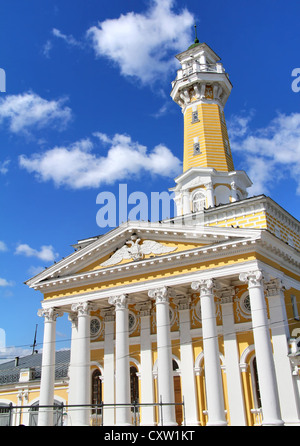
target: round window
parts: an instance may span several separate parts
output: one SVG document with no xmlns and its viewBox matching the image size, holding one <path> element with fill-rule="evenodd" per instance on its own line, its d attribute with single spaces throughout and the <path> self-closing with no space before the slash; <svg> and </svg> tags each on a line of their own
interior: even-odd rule
<svg viewBox="0 0 300 446">
<path fill-rule="evenodd" d="M 241 296 L 239 303 L 239 305 L 242 315 L 247 318 L 251 318 L 251 309 L 249 293 L 247 292 Z"/>
<path fill-rule="evenodd" d="M 129 324 L 129 333 L 133 333 L 135 331 L 137 323 L 137 319 L 134 313 L 130 311 L 128 316 Z"/>
<path fill-rule="evenodd" d="M 100 319 L 96 317 L 92 317 L 94 318 L 91 318 L 90 327 L 90 333 L 91 337 L 95 337 L 99 335 L 101 330 L 101 324 L 102 326 Z"/>
</svg>

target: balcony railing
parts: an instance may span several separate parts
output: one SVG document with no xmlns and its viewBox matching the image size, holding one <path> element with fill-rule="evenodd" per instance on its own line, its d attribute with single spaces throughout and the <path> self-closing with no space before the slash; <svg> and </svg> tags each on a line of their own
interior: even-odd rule
<svg viewBox="0 0 300 446">
<path fill-rule="evenodd" d="M 193 74 L 202 73 L 222 73 L 226 74 L 225 70 L 222 64 L 219 63 L 215 64 L 205 64 L 195 63 L 191 66 L 183 69 L 179 69 L 177 72 L 177 76 L 175 80 L 171 83 L 174 88 L 175 83 L 180 80 L 183 80 L 189 76 Z"/>
</svg>

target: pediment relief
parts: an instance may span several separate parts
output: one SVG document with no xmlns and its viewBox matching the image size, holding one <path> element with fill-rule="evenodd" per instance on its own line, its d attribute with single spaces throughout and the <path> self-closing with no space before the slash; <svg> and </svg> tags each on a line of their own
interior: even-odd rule
<svg viewBox="0 0 300 446">
<path fill-rule="evenodd" d="M 177 246 L 171 246 L 157 241 L 151 240 L 143 240 L 134 233 L 130 238 L 123 246 L 119 248 L 112 254 L 103 262 L 98 263 L 98 268 L 103 268 L 116 265 L 120 263 L 141 260 L 149 256 L 153 255 L 153 256 L 165 254 L 173 252 L 177 250 Z"/>
</svg>

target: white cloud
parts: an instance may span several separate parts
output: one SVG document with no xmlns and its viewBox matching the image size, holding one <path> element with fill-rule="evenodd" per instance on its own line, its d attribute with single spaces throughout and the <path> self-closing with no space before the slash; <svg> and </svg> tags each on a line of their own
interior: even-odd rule
<svg viewBox="0 0 300 446">
<path fill-rule="evenodd" d="M 15 133 L 28 131 L 33 128 L 41 129 L 53 124 L 59 128 L 63 128 L 71 120 L 71 109 L 64 105 L 66 99 L 52 100 L 47 100 L 32 92 L 28 92 L 18 95 L 8 95 L 0 99 L 0 124 L 6 121 L 11 132 Z"/>
<path fill-rule="evenodd" d="M 41 260 L 48 262 L 53 262 L 58 256 L 57 252 L 55 254 L 54 248 L 50 245 L 45 245 L 41 246 L 40 250 L 37 250 L 31 247 L 27 244 L 19 244 L 16 249 L 15 254 L 20 255 L 24 255 L 28 257 L 36 257 Z"/>
<path fill-rule="evenodd" d="M 8 166 L 10 162 L 10 160 L 7 160 L 3 162 L 0 162 L 0 174 L 5 175 L 8 171 Z"/>
<path fill-rule="evenodd" d="M 14 286 L 13 285 L 15 284 L 11 281 L 7 281 L 6 279 L 2 278 L 0 278 L 0 287 Z"/>
<path fill-rule="evenodd" d="M 52 31 L 53 36 L 54 36 L 63 40 L 69 45 L 72 46 L 76 46 L 81 47 L 82 45 L 82 43 L 74 38 L 72 35 L 67 35 L 63 33 L 59 30 L 57 28 L 53 28 Z"/>
<path fill-rule="evenodd" d="M 123 76 L 134 76 L 145 84 L 149 84 L 165 75 L 177 65 L 173 54 L 185 50 L 191 44 L 192 26 L 194 22 L 194 17 L 186 8 L 177 13 L 173 9 L 175 0 L 151 0 L 149 9 L 144 14 L 131 12 L 114 19 L 108 19 L 88 29 L 87 36 L 91 41 L 97 57 L 104 56 L 118 65 Z"/>
<path fill-rule="evenodd" d="M 38 274 L 43 271 L 44 271 L 45 268 L 41 266 L 31 266 L 28 271 L 28 273 L 32 276 L 34 276 Z"/>
<path fill-rule="evenodd" d="M 103 184 L 109 184 L 136 176 L 146 171 L 150 174 L 171 177 L 176 175 L 180 172 L 181 162 L 167 147 L 162 144 L 155 146 L 152 152 L 148 152 L 146 147 L 132 140 L 130 136 L 117 134 L 112 138 L 99 132 L 92 135 L 97 138 L 95 143 L 88 138 L 75 143 L 67 147 L 56 147 L 43 153 L 34 154 L 30 157 L 23 155 L 19 158 L 20 167 L 25 168 L 28 172 L 35 173 L 38 179 L 42 181 L 52 180 L 56 186 L 67 186 L 73 189 L 90 188 L 96 188 Z M 103 146 L 109 146 L 105 156 L 101 156 L 91 150 L 99 146 L 99 143 L 103 152 Z"/>
<path fill-rule="evenodd" d="M 48 39 L 44 45 L 42 51 L 44 56 L 48 58 L 50 57 L 50 52 L 52 48 L 52 43 L 50 39 Z"/>
<path fill-rule="evenodd" d="M 6 244 L 2 241 L 0 239 L 0 252 L 4 252 L 7 251 L 8 248 L 7 248 Z"/>
<path fill-rule="evenodd" d="M 283 114 L 278 114 L 266 127 L 255 130 L 251 130 L 249 125 L 252 118 L 253 112 L 247 116 L 243 115 L 231 117 L 228 127 L 232 150 L 243 154 L 245 163 L 245 167 L 253 183 L 251 190 L 252 194 L 267 193 L 271 189 L 274 183 L 284 178 L 288 178 L 292 177 L 296 182 L 297 186 L 297 194 L 300 194 L 300 113 L 293 113 L 289 115 Z"/>
</svg>

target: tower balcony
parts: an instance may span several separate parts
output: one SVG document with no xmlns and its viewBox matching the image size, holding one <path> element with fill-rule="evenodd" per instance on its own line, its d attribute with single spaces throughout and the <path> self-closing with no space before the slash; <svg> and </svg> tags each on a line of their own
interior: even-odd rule
<svg viewBox="0 0 300 446">
<path fill-rule="evenodd" d="M 225 74 L 228 80 L 229 80 L 229 78 L 222 64 L 221 63 L 211 64 L 204 64 L 196 63 L 191 66 L 177 70 L 177 75 L 176 79 L 172 82 L 172 89 L 175 86 L 177 81 L 183 80 L 194 74 L 203 73 L 214 73 Z"/>
</svg>

